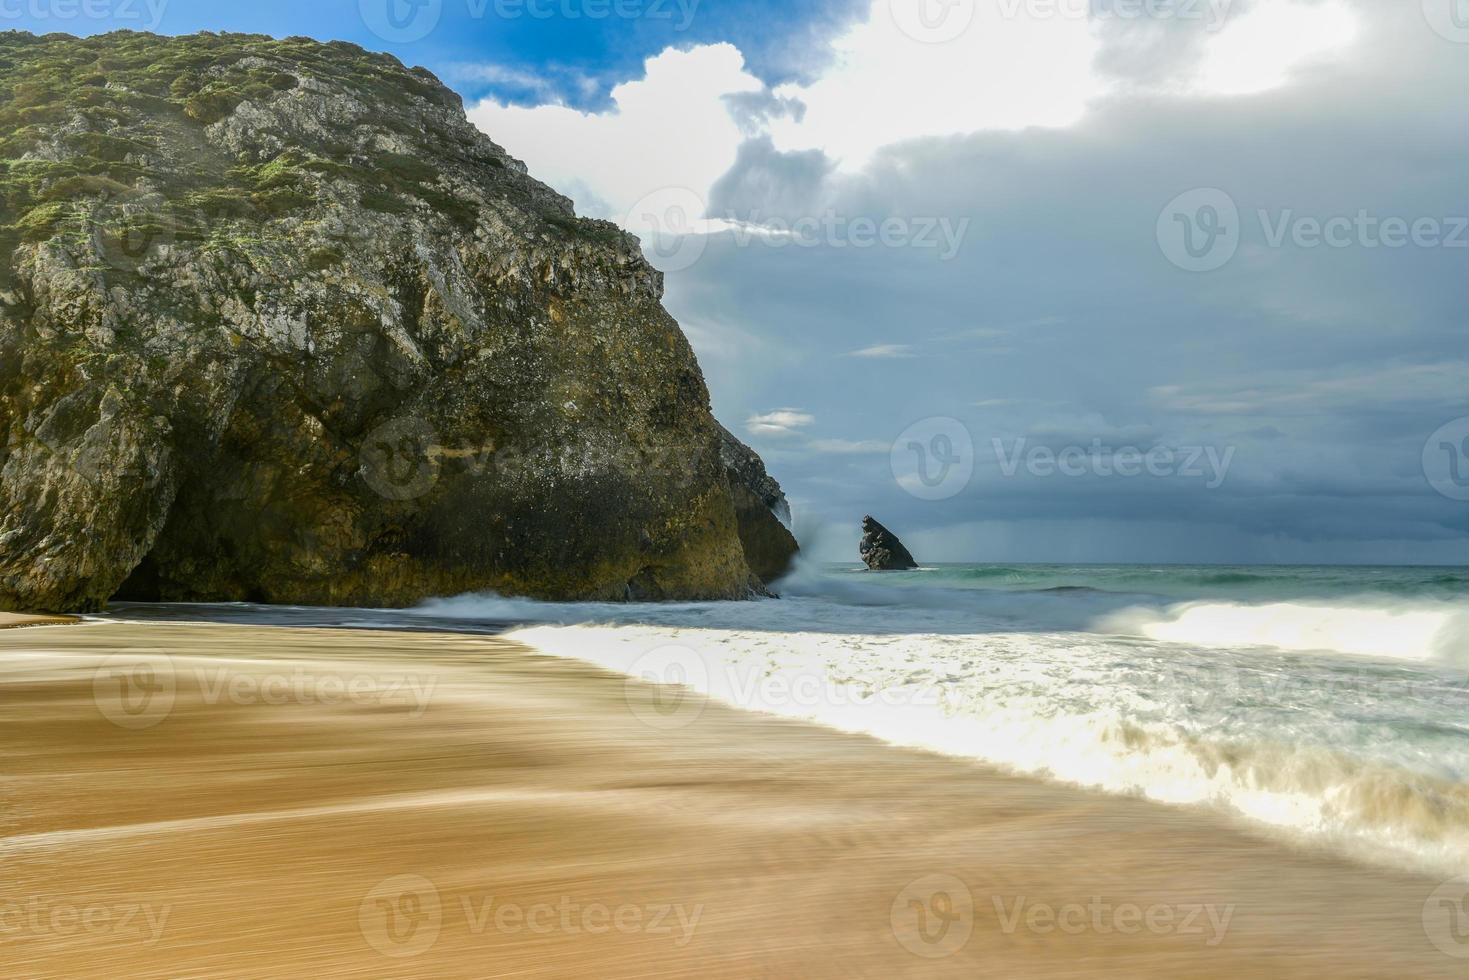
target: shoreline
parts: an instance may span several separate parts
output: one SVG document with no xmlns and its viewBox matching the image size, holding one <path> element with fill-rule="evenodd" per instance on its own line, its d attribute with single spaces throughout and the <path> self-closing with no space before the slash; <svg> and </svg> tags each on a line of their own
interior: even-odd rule
<svg viewBox="0 0 1469 980">
<path fill-rule="evenodd" d="M 1425 908 L 1440 881 L 1287 847 L 1202 813 L 1006 775 L 982 765 L 698 700 L 698 718 L 674 729 L 662 722 L 694 698 L 490 636 L 195 624 L 101 623 L 96 630 L 0 633 L 6 794 L 0 818 L 4 895 L 33 923 L 0 949 L 14 975 L 81 976 L 103 956 L 119 976 L 518 976 L 1167 977 L 1462 976 L 1463 963 L 1435 946 Z M 107 929 L 51 928 L 57 909 L 64 923 L 109 912 Z M 270 962 L 241 960 L 268 945 Z"/>
</svg>

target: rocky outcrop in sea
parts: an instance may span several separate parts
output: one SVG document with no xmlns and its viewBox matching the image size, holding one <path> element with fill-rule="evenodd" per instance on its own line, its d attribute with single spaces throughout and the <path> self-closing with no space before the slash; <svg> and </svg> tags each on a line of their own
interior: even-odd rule
<svg viewBox="0 0 1469 980">
<path fill-rule="evenodd" d="M 861 557 L 871 571 L 910 570 L 919 567 L 911 554 L 898 537 L 869 515 L 862 522 L 863 537 L 859 545 Z"/>
</svg>

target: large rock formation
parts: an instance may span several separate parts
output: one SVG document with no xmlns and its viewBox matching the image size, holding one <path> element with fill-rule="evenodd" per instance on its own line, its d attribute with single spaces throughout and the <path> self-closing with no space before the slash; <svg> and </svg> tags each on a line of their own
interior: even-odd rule
<svg viewBox="0 0 1469 980">
<path fill-rule="evenodd" d="M 910 570 L 920 567 L 898 537 L 869 515 L 862 522 L 863 537 L 859 545 L 860 555 L 870 570 L 878 571 Z"/>
<path fill-rule="evenodd" d="M 126 33 L 83 39 L 0 33 L 0 609 L 89 610 L 111 598 L 393 605 L 474 589 L 562 599 L 745 598 L 795 550 L 767 508 L 778 492 L 751 454 L 737 463 L 710 412 L 706 385 L 686 339 L 661 305 L 662 277 L 644 262 L 636 240 L 606 222 L 587 221 L 466 120 L 459 98 L 425 72 L 347 44 L 210 34 L 174 39 Z"/>
<path fill-rule="evenodd" d="M 756 453 L 726 429 L 720 425 L 722 459 L 729 479 L 741 542 L 748 563 L 755 574 L 769 584 L 791 571 L 798 545 L 790 528 L 791 514 L 788 502 L 779 484 L 769 476 L 764 463 Z"/>
</svg>

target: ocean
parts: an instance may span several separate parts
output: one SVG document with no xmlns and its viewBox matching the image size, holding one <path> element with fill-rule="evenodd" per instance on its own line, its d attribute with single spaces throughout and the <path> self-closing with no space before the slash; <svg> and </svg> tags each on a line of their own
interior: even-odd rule
<svg viewBox="0 0 1469 980">
<path fill-rule="evenodd" d="M 632 676 L 691 689 L 744 708 L 779 714 L 1099 791 L 1224 812 L 1261 833 L 1395 867 L 1431 873 L 1469 874 L 1469 568 L 982 565 L 941 565 L 906 573 L 871 573 L 852 566 L 810 564 L 780 584 L 783 599 L 742 603 L 556 604 L 478 595 L 437 600 L 410 611 L 120 606 L 112 615 L 126 619 L 172 617 L 340 626 L 502 632 L 549 654 L 588 661 Z M 696 723 L 700 699 L 674 697 L 646 722 L 663 728 Z"/>
</svg>

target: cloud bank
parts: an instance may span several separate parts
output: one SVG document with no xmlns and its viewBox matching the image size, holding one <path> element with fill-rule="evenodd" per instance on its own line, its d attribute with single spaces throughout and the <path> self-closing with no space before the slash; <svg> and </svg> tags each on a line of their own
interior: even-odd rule
<svg viewBox="0 0 1469 980">
<path fill-rule="evenodd" d="M 1466 209 L 1462 172 L 1469 138 L 1458 96 L 1469 82 L 1469 47 L 1435 28 L 1416 3 L 1175 0 L 1173 17 L 1130 17 L 1126 0 L 1046 17 L 1024 0 L 979 2 L 965 31 L 938 44 L 922 38 L 902 0 L 882 1 L 822 53 L 820 70 L 804 82 L 765 85 L 730 43 L 665 51 L 616 91 L 606 113 L 482 103 L 470 113 L 478 124 L 591 214 L 615 217 L 641 233 L 634 205 L 665 188 L 684 188 L 702 207 L 697 256 L 668 275 L 668 302 L 699 350 L 721 416 L 748 420 L 746 430 L 809 521 L 837 528 L 815 546 L 821 556 L 850 558 L 856 520 L 869 510 L 919 544 L 929 560 L 1464 561 L 1469 509 L 1430 488 L 1424 469 L 1452 462 L 1425 441 L 1446 422 L 1469 414 L 1469 365 L 1463 356 L 1469 235 L 1453 231 Z M 1052 449 L 1208 449 L 1233 455 L 1219 485 L 1182 476 L 1008 473 L 992 444 L 1022 439 Z M 956 419 L 972 443 L 972 477 L 951 496 L 922 500 L 903 489 L 892 447 L 900 433 L 933 418 Z M 921 247 L 927 227 L 956 234 L 954 249 Z M 795 241 L 788 229 L 805 220 L 814 238 Z"/>
</svg>

